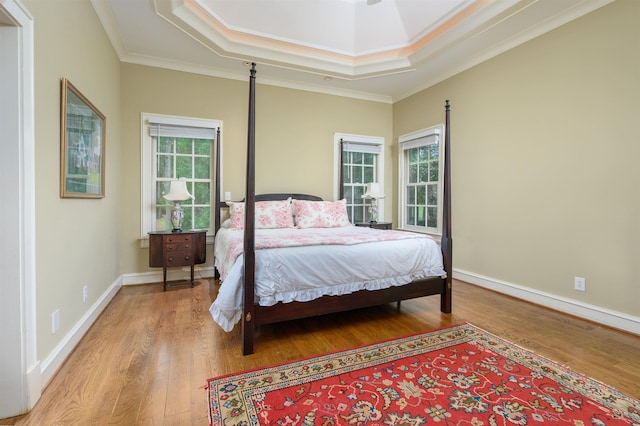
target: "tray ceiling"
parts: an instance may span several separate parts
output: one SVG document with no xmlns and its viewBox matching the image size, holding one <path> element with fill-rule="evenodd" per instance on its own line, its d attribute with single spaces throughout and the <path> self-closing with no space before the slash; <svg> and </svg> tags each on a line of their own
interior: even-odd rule
<svg viewBox="0 0 640 426">
<path fill-rule="evenodd" d="M 94 7 L 115 49 L 122 61 L 237 79 L 248 79 L 247 62 L 258 62 L 258 82 L 288 87 L 389 102 L 401 99 L 598 8 L 613 0 L 91 0 Z"/>
</svg>

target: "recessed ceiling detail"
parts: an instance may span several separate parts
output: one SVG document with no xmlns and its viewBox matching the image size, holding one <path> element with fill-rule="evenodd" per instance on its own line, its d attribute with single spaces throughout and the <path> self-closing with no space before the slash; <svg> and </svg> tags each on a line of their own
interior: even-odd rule
<svg viewBox="0 0 640 426">
<path fill-rule="evenodd" d="M 385 102 L 392 102 L 413 94 L 609 3 L 614 0 L 90 0 L 121 61 L 240 80 L 246 80 L 246 69 L 242 64 L 247 61 L 259 63 L 259 83 Z"/>
<path fill-rule="evenodd" d="M 249 1 L 189 0 L 183 4 L 198 6 L 213 19 L 220 23 L 227 31 L 245 34 L 272 41 L 279 41 L 354 58 L 409 47 L 421 38 L 454 16 L 461 10 L 478 1 L 468 0 L 426 1 L 401 1 L 389 0 L 370 5 L 364 0 L 355 1 L 339 0 L 307 1 Z M 267 19 L 275 15 L 279 19 Z M 229 34 L 227 38 L 232 38 L 234 34 Z"/>
<path fill-rule="evenodd" d="M 277 66 L 292 67 L 345 79 L 366 78 L 411 70 L 417 53 L 431 42 L 440 37 L 488 4 L 492 0 L 442 0 L 432 1 L 410 0 L 383 0 L 377 3 L 360 0 L 293 1 L 274 0 L 175 0 L 171 2 L 155 0 L 156 10 L 159 15 L 199 41 L 222 57 L 241 59 L 251 58 Z"/>
</svg>

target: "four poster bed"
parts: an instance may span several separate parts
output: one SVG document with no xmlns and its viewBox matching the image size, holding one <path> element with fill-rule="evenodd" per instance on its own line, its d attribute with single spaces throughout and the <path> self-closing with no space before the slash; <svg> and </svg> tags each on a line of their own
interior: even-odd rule
<svg viewBox="0 0 640 426">
<path fill-rule="evenodd" d="M 225 331 L 230 331 L 238 321 L 242 321 L 243 355 L 254 353 L 254 329 L 259 325 L 373 306 L 431 295 L 440 295 L 441 312 L 451 313 L 451 284 L 452 256 L 451 223 L 449 102 L 445 107 L 445 141 L 442 239 L 440 245 L 426 235 L 401 231 L 391 231 L 352 226 L 348 221 L 344 200 L 330 202 L 313 195 L 301 194 L 255 194 L 255 63 L 250 75 L 246 194 L 242 203 L 228 203 L 231 218 L 220 224 L 220 209 L 226 206 L 220 201 L 219 164 L 216 168 L 215 195 L 215 266 L 222 282 L 219 293 L 210 309 L 213 318 Z M 216 147 L 216 161 L 219 162 L 219 132 Z M 292 290 L 289 286 L 294 283 L 301 286 Z"/>
</svg>

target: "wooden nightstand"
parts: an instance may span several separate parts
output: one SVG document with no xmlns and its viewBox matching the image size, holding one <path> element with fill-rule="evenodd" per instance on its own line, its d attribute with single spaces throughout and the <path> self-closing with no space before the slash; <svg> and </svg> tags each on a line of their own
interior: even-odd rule
<svg viewBox="0 0 640 426">
<path fill-rule="evenodd" d="M 357 223 L 355 224 L 356 226 L 367 227 L 378 229 L 391 230 L 392 228 L 392 223 L 390 222 L 360 222 L 362 223 Z"/>
<path fill-rule="evenodd" d="M 183 232 L 175 233 L 168 231 L 149 232 L 149 267 L 163 267 L 163 290 L 166 291 L 167 285 L 167 268 L 176 267 L 190 266 L 191 280 L 185 282 L 171 283 L 169 286 L 190 284 L 193 288 L 194 282 L 194 265 L 206 262 L 206 234 L 207 230 L 188 230 Z"/>
</svg>

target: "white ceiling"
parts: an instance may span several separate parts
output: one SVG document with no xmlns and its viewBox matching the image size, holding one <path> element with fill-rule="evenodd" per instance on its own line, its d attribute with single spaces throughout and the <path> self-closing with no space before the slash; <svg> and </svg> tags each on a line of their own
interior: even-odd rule
<svg viewBox="0 0 640 426">
<path fill-rule="evenodd" d="M 236 79 L 248 80 L 247 62 L 258 62 L 256 82 L 385 102 L 393 102 L 424 89 L 466 69 L 607 4 L 613 0 L 91 0 L 94 7 L 121 61 Z"/>
</svg>

